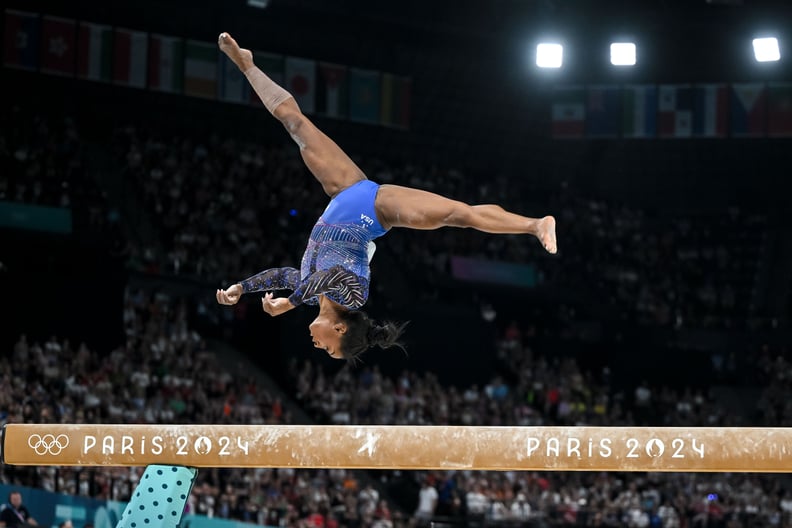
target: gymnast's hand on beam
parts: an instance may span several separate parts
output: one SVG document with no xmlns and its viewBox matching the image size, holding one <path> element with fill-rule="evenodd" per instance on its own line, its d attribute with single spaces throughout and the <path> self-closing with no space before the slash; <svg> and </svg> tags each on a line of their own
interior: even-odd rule
<svg viewBox="0 0 792 528">
<path fill-rule="evenodd" d="M 218 303 L 224 305 L 232 305 L 236 304 L 239 300 L 243 292 L 241 284 L 235 284 L 224 290 L 218 289 L 216 293 L 216 298 Z"/>
<path fill-rule="evenodd" d="M 262 299 L 262 303 L 264 311 L 274 317 L 293 309 L 295 306 L 286 297 L 278 298 L 273 298 L 273 294 L 271 292 L 266 294 Z"/>
</svg>

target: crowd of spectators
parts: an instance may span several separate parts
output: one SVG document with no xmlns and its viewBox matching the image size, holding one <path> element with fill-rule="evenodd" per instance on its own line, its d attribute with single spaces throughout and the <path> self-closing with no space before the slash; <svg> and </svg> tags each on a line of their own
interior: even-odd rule
<svg viewBox="0 0 792 528">
<path fill-rule="evenodd" d="M 219 469 L 201 473 L 187 507 L 191 512 L 261 524 L 291 526 L 390 526 L 429 522 L 530 522 L 547 525 L 607 526 L 782 526 L 792 522 L 792 504 L 781 478 L 757 475 L 641 474 L 433 471 L 377 474 L 386 491 L 399 485 L 413 493 L 415 508 L 403 516 L 399 507 L 393 509 L 367 479 L 348 471 L 307 471 L 263 469 Z M 291 408 L 251 378 L 232 371 L 188 324 L 188 304 L 165 293 L 128 290 L 123 315 L 127 343 L 105 355 L 89 349 L 86 345 L 52 337 L 38 341 L 21 334 L 1 372 L 0 407 L 3 422 L 76 423 L 291 423 Z M 432 373 L 405 372 L 393 378 L 382 374 L 376 366 L 341 370 L 332 376 L 313 363 L 293 366 L 296 402 L 319 422 L 344 424 L 585 425 L 632 425 L 635 416 L 649 409 L 660 425 L 735 425 L 730 413 L 703 391 L 681 392 L 637 383 L 630 394 L 614 394 L 606 373 L 583 372 L 573 360 L 532 354 L 506 333 L 498 346 L 508 350 L 519 383 L 512 384 L 499 377 L 468 387 L 443 386 Z M 108 469 L 40 468 L 33 470 L 3 467 L 0 472 L 2 479 L 54 491 L 122 500 L 128 498 L 143 468 Z M 759 366 L 764 375 L 764 388 L 751 425 L 783 425 L 791 408 L 786 400 L 792 369 L 784 350 L 768 349 L 759 354 Z"/>
<path fill-rule="evenodd" d="M 705 214 L 654 213 L 611 200 L 574 191 L 562 185 L 556 189 L 530 189 L 505 177 L 465 176 L 461 171 L 408 163 L 398 167 L 375 159 L 357 160 L 374 181 L 412 186 L 473 203 L 496 203 L 533 217 L 552 213 L 558 218 L 559 258 L 549 258 L 535 242 L 516 235 L 494 236 L 469 230 L 448 229 L 420 233 L 394 229 L 382 246 L 399 261 L 399 268 L 418 286 L 416 294 L 436 298 L 438 285 L 450 274 L 449 258 L 454 255 L 525 264 L 535 267 L 547 286 L 590 292 L 603 304 L 601 315 L 630 322 L 675 328 L 743 328 L 758 321 L 753 307 L 757 277 L 766 238 L 767 215 L 734 207 Z M 167 138 L 155 131 L 130 125 L 116 130 L 113 143 L 120 172 L 137 194 L 162 235 L 155 268 L 161 272 L 190 275 L 221 283 L 246 277 L 265 267 L 298 264 L 311 226 L 328 200 L 305 167 L 293 145 L 257 144 L 233 137 L 193 137 L 189 133 Z"/>
<path fill-rule="evenodd" d="M 4 125 L 0 133 L 0 200 L 54 207 L 69 207 L 74 201 L 74 193 L 85 193 L 85 168 L 81 139 L 74 121 L 69 118 L 57 119 L 49 115 L 41 115 L 27 111 L 19 106 L 4 106 L 3 121 Z"/>
<path fill-rule="evenodd" d="M 753 307 L 757 276 L 767 238 L 767 216 L 763 213 L 743 210 L 736 206 L 708 213 L 673 214 L 648 211 L 605 199 L 583 196 L 570 190 L 559 198 L 559 213 L 569 251 L 558 263 L 556 273 L 575 282 L 582 288 L 593 287 L 607 307 L 613 309 L 617 318 L 668 327 L 729 329 L 746 328 L 755 318 Z"/>
<path fill-rule="evenodd" d="M 719 401 L 704 387 L 678 389 L 652 385 L 637 379 L 629 392 L 618 391 L 610 384 L 608 372 L 585 372 L 573 359 L 543 356 L 515 341 L 513 332 L 506 332 L 499 345 L 516 382 L 508 383 L 499 374 L 482 384 L 465 387 L 442 386 L 433 373 L 406 372 L 389 378 L 375 366 L 329 373 L 309 362 L 291 365 L 297 401 L 318 421 L 336 424 L 455 425 L 497 426 L 514 425 L 581 425 L 742 426 L 757 425 L 782 426 L 788 422 L 790 406 L 786 399 L 791 370 L 782 350 L 765 350 L 760 353 L 762 397 L 745 416 Z M 529 520 L 557 525 L 598 526 L 762 526 L 792 524 L 792 503 L 780 478 L 751 475 L 620 474 L 504 473 L 437 471 L 412 473 L 407 479 L 397 472 L 384 477 L 397 489 L 406 487 L 417 496 L 416 519 L 455 522 L 474 519 L 509 522 Z"/>
<path fill-rule="evenodd" d="M 526 193 L 533 202 L 519 201 L 521 194 L 507 178 L 467 178 L 458 170 L 416 165 L 391 166 L 373 159 L 362 162 L 375 181 L 410 185 L 474 203 L 500 203 L 516 211 L 534 215 L 552 213 L 558 217 L 561 258 L 546 260 L 538 244 L 516 243 L 514 236 L 491 237 L 480 233 L 450 229 L 416 235 L 395 229 L 386 243 L 406 272 L 422 278 L 422 292 L 431 296 L 433 279 L 448 272 L 450 255 L 461 255 L 535 265 L 547 281 L 561 281 L 595 291 L 620 318 L 634 318 L 643 323 L 669 326 L 734 328 L 750 318 L 753 290 L 765 235 L 766 216 L 734 207 L 710 215 L 662 216 L 593 196 L 583 196 L 568 189 Z M 140 268 L 171 274 L 194 276 L 214 282 L 236 280 L 259 271 L 262 266 L 294 265 L 299 262 L 306 234 L 327 201 L 292 145 L 261 145 L 235 138 L 179 136 L 169 138 L 150 129 L 127 126 L 116 130 L 112 144 L 123 180 L 138 194 L 145 210 L 157 224 L 160 241 L 133 249 L 132 263 Z M 0 140 L 0 199 L 43 205 L 71 208 L 92 225 L 118 222 L 118 212 L 107 203 L 107 197 L 86 172 L 85 155 L 77 125 L 71 118 L 54 119 L 13 107 L 8 110 Z"/>
<path fill-rule="evenodd" d="M 152 255 L 153 262 L 146 262 L 147 269 L 160 273 L 188 276 L 219 283 L 240 280 L 268 267 L 298 266 L 306 236 L 325 204 L 324 196 L 304 166 L 296 149 L 257 145 L 229 138 L 212 137 L 198 140 L 188 135 L 164 138 L 155 131 L 128 126 L 117 130 L 114 139 L 116 158 L 125 183 L 155 222 L 159 240 L 151 247 L 139 248 L 142 252 Z"/>
<path fill-rule="evenodd" d="M 756 405 L 756 416 L 761 425 L 772 426 L 786 426 L 792 422 L 792 402 L 789 397 L 792 386 L 792 361 L 790 357 L 788 347 L 778 350 L 774 347 L 765 347 L 758 356 L 757 361 L 763 375 L 762 384 L 763 390 L 761 396 Z"/>
<path fill-rule="evenodd" d="M 513 236 L 498 237 L 452 229 L 429 233 L 393 232 L 386 243 L 406 274 L 421 277 L 424 294 L 431 295 L 433 278 L 448 273 L 448 258 L 455 254 L 536 265 L 547 284 L 592 290 L 616 319 L 660 326 L 731 329 L 750 321 L 753 290 L 762 250 L 765 217 L 732 207 L 724 214 L 669 217 L 565 190 L 531 196 L 540 203 L 523 202 L 506 177 L 474 183 L 457 170 L 406 165 L 399 168 L 372 159 L 362 164 L 373 180 L 419 187 L 471 202 L 494 202 L 527 214 L 553 213 L 559 218 L 560 259 L 547 259 L 537 244 L 516 243 Z M 201 472 L 188 504 L 188 511 L 261 524 L 291 526 L 398 526 L 444 520 L 448 522 L 509 522 L 588 526 L 792 526 L 792 502 L 781 478 L 755 475 L 421 472 L 377 474 L 384 490 L 408 489 L 416 507 L 394 510 L 364 476 L 348 471 L 236 469 Z M 722 406 L 705 387 L 680 388 L 638 382 L 628 392 L 612 386 L 607 369 L 589 372 L 572 359 L 539 352 L 508 333 L 498 344 L 502 372 L 476 386 L 444 386 L 434 373 L 405 371 L 391 378 L 374 367 L 345 368 L 332 375 L 313 363 L 291 365 L 295 401 L 318 422 L 342 424 L 581 425 L 787 425 L 792 409 L 787 399 L 792 370 L 785 350 L 768 350 L 760 356 L 762 394 L 754 413 L 743 417 Z M 111 140 L 120 177 L 153 223 L 160 238 L 129 249 L 131 266 L 149 272 L 227 284 L 265 268 L 298 264 L 306 236 L 327 201 L 293 146 L 258 145 L 234 138 L 161 135 L 151 130 L 129 126 L 117 129 Z M 123 345 L 107 352 L 54 336 L 40 340 L 21 335 L 0 370 L 0 416 L 4 422 L 276 424 L 293 422 L 291 408 L 247 375 L 227 370 L 204 339 L 189 326 L 190 304 L 165 293 L 128 289 L 122 315 L 126 338 Z M 120 217 L 88 173 L 76 123 L 31 115 L 12 108 L 0 137 L 0 200 L 71 208 L 86 214 L 86 225 L 119 229 Z M 1 468 L 0 479 L 55 491 L 121 500 L 128 498 L 143 469 Z"/>
<path fill-rule="evenodd" d="M 79 124 L 68 114 L 58 116 L 52 113 L 34 111 L 28 108 L 12 104 L 4 107 L 0 119 L 3 123 L 0 133 L 0 201 L 54 208 L 69 209 L 72 219 L 72 228 L 75 233 L 89 238 L 101 235 L 114 251 L 123 251 L 125 242 L 119 212 L 109 201 L 106 193 L 97 182 L 88 165 L 85 141 L 81 134 Z"/>
<path fill-rule="evenodd" d="M 154 423 L 267 424 L 292 423 L 293 410 L 276 395 L 249 376 L 230 369 L 189 325 L 186 302 L 163 293 L 139 290 L 128 290 L 123 313 L 126 342 L 108 354 L 89 349 L 85 344 L 54 336 L 39 340 L 22 334 L 0 367 L 0 417 L 3 423 Z M 276 526 L 334 526 L 342 525 L 388 526 L 392 516 L 388 504 L 355 474 L 344 470 L 326 471 L 298 471 L 286 469 L 220 469 L 200 472 L 187 508 L 189 512 Z M 144 468 L 111 468 L 105 469 L 58 467 L 20 468 L 0 467 L 0 481 L 31 485 L 47 490 L 117 500 L 128 500 Z"/>
</svg>

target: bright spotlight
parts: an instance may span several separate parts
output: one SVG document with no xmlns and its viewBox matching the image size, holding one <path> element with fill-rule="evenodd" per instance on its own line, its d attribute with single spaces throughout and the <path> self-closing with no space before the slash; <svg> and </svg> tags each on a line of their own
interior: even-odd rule
<svg viewBox="0 0 792 528">
<path fill-rule="evenodd" d="M 629 42 L 617 42 L 611 44 L 610 48 L 611 60 L 612 65 L 621 66 L 631 66 L 636 64 L 636 44 Z"/>
<path fill-rule="evenodd" d="M 752 40 L 755 57 L 758 62 L 763 62 L 776 61 L 780 60 L 780 53 L 778 41 L 775 37 L 770 37 L 766 38 L 756 38 Z"/>
<path fill-rule="evenodd" d="M 539 68 L 560 68 L 563 61 L 563 48 L 561 44 L 553 43 L 541 43 L 537 45 L 536 56 L 536 63 Z"/>
</svg>

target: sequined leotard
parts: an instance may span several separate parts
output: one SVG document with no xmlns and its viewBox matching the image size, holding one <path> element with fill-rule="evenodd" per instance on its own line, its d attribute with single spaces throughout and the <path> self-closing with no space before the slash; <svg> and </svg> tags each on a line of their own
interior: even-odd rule
<svg viewBox="0 0 792 528">
<path fill-rule="evenodd" d="M 372 252 L 373 240 L 386 232 L 377 218 L 374 203 L 379 186 L 368 180 L 364 180 L 344 190 L 333 198 L 313 228 L 299 270 L 290 267 L 265 270 L 241 282 L 244 293 L 272 290 L 293 290 L 288 300 L 294 305 L 318 303 L 318 295 L 323 295 L 348 309 L 358 309 L 364 305 L 368 297 L 370 276 L 369 259 Z"/>
</svg>

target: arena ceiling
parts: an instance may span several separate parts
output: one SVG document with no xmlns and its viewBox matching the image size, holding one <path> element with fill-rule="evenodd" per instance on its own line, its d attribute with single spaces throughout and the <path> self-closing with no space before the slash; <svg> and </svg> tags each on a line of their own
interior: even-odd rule
<svg viewBox="0 0 792 528">
<path fill-rule="evenodd" d="M 569 48 L 569 71 L 581 80 L 608 81 L 595 66 L 602 61 L 595 54 L 606 48 L 610 40 L 619 36 L 637 41 L 642 80 L 670 81 L 731 80 L 753 76 L 750 40 L 757 32 L 772 31 L 782 40 L 782 54 L 792 42 L 792 0 L 401 0 L 397 2 L 361 0 L 118 0 L 109 3 L 95 0 L 9 0 L 8 6 L 115 25 L 205 40 L 214 39 L 220 30 L 232 31 L 251 47 L 375 68 L 392 68 L 408 75 L 413 64 L 396 56 L 429 52 L 470 55 L 472 61 L 481 59 L 505 69 L 518 66 L 531 46 L 544 37 L 561 39 Z M 251 7 L 251 1 L 264 8 Z"/>
</svg>

